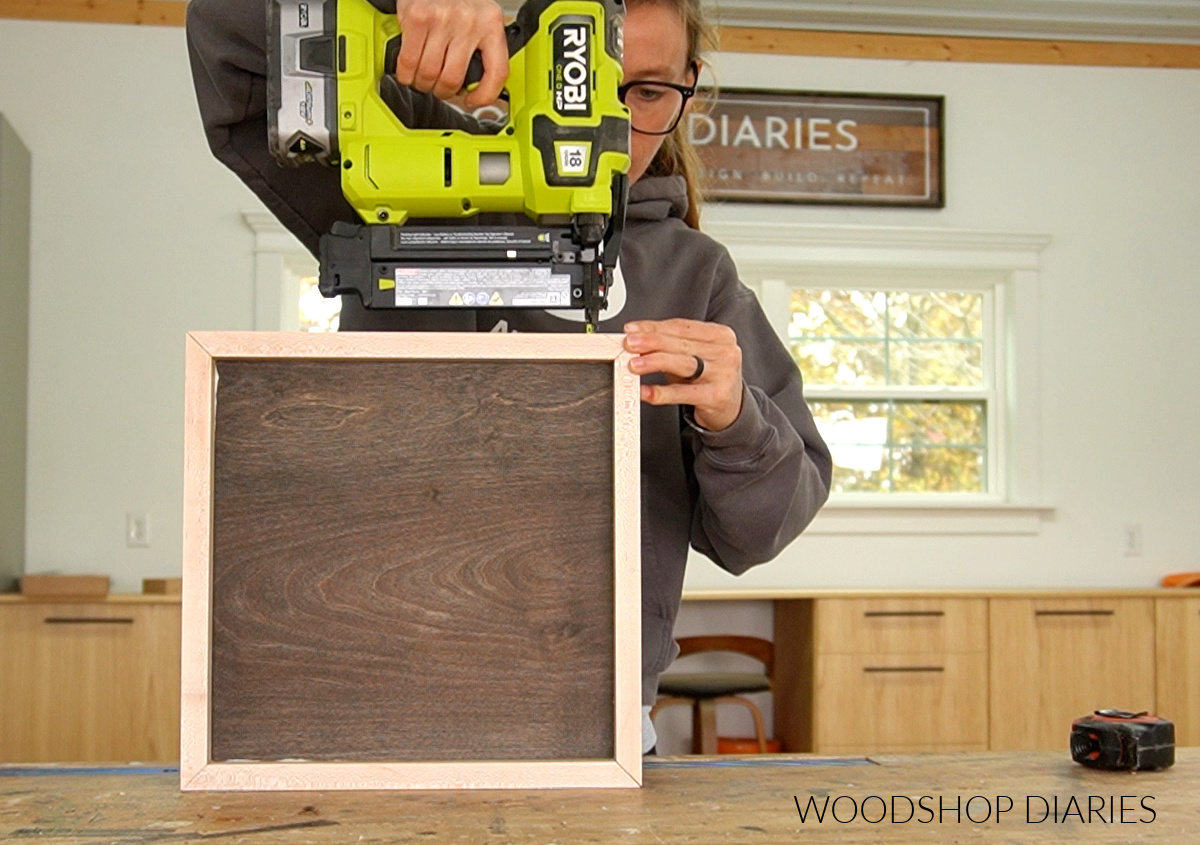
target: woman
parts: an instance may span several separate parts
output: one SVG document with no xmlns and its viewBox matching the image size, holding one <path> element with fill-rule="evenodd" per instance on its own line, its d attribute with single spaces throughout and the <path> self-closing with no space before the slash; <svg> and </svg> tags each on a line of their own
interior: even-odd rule
<svg viewBox="0 0 1200 845">
<path fill-rule="evenodd" d="M 627 0 L 622 94 L 632 114 L 630 193 L 619 263 L 599 331 L 624 332 L 632 371 L 642 377 L 642 441 L 643 703 L 646 714 L 655 697 L 658 677 L 677 654 L 672 631 L 680 600 L 689 544 L 735 575 L 774 557 L 804 529 L 827 498 L 832 463 L 805 404 L 798 369 L 770 326 L 752 292 L 742 285 L 725 249 L 699 231 L 697 173 L 681 119 L 699 70 L 706 30 L 698 0 Z M 337 220 L 358 221 L 342 194 L 336 168 L 280 168 L 267 149 L 265 15 L 262 6 L 245 0 L 191 0 L 188 12 L 188 37 L 200 110 L 212 149 L 315 254 L 320 236 Z M 472 122 L 441 101 L 460 92 L 470 55 L 480 50 L 486 74 L 465 102 L 475 108 L 496 99 L 508 72 L 501 9 L 491 0 L 398 0 L 397 13 L 404 36 L 395 74 L 402 85 L 401 101 L 392 104 L 407 126 L 468 127 Z M 345 297 L 341 325 L 348 330 L 574 331 L 567 315 L 553 312 L 491 309 L 458 312 L 366 311 L 355 297 Z M 644 749 L 652 749 L 655 735 L 646 715 Z"/>
</svg>

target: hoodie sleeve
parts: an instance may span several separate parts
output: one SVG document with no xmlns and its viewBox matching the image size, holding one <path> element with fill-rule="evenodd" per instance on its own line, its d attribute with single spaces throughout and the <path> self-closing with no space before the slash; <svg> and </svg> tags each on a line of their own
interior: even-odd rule
<svg viewBox="0 0 1200 845">
<path fill-rule="evenodd" d="M 187 11 L 186 34 L 197 100 L 206 136 L 214 155 L 234 172 L 315 256 L 320 238 L 337 220 L 357 221 L 357 215 L 342 194 L 339 169 L 314 165 L 287 167 L 276 161 L 269 148 L 267 113 L 267 4 L 250 0 L 190 0 Z M 478 124 L 431 96 L 395 84 L 383 93 L 394 112 L 409 127 L 461 128 L 478 131 Z"/>
<path fill-rule="evenodd" d="M 693 472 L 698 492 L 691 532 L 691 545 L 734 575 L 773 558 L 806 528 L 828 497 L 832 471 L 831 457 L 804 399 L 800 371 L 768 321 L 753 293 L 738 281 L 732 259 L 725 252 L 714 271 L 725 278 L 715 281 L 715 295 L 706 318 L 734 329 L 743 354 L 744 403 L 738 419 L 727 429 L 713 433 L 691 425 Z"/>
</svg>

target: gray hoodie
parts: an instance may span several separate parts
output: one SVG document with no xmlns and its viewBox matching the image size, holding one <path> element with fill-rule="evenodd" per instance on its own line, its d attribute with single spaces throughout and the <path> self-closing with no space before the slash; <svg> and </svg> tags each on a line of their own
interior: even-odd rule
<svg viewBox="0 0 1200 845">
<path fill-rule="evenodd" d="M 798 368 L 766 319 L 753 293 L 740 282 L 734 264 L 723 246 L 683 223 L 688 201 L 682 176 L 640 178 L 631 188 L 618 270 L 598 331 L 619 333 L 628 320 L 680 317 L 721 323 L 734 329 L 743 354 L 744 399 L 741 414 L 732 426 L 719 432 L 703 431 L 691 423 L 688 408 L 643 405 L 641 419 L 643 704 L 654 702 L 658 676 L 677 655 L 672 632 L 679 606 L 689 544 L 735 575 L 774 557 L 806 527 L 828 496 L 832 462 L 804 400 Z M 336 220 L 359 221 L 342 194 L 337 168 L 280 168 L 268 150 L 266 110 L 266 16 L 262 4 L 244 0 L 192 0 L 188 6 L 187 33 L 198 103 L 211 148 L 315 255 L 320 237 Z M 535 310 L 421 311 L 366 311 L 355 297 L 344 297 L 341 324 L 345 330 L 406 330 L 560 332 L 581 330 L 567 315 Z M 430 96 L 403 89 L 391 104 L 407 125 L 473 128 L 471 121 Z M 645 383 L 665 383 L 661 374 L 644 378 Z"/>
</svg>

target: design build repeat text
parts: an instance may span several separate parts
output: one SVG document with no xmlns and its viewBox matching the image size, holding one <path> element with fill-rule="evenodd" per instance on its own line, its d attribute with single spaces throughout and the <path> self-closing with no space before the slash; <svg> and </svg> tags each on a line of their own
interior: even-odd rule
<svg viewBox="0 0 1200 845">
<path fill-rule="evenodd" d="M 943 206 L 942 180 L 942 98 L 899 95 L 865 95 L 724 89 L 700 92 L 701 105 L 687 115 L 687 132 L 701 159 L 706 177 L 705 192 L 710 198 L 750 201 L 826 202 L 849 204 Z"/>
</svg>

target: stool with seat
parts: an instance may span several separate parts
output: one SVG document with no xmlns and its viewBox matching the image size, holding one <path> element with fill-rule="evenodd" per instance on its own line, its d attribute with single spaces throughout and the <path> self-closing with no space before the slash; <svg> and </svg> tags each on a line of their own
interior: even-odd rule
<svg viewBox="0 0 1200 845">
<path fill-rule="evenodd" d="M 761 712 L 752 700 L 742 697 L 746 694 L 771 691 L 774 664 L 772 642 L 756 637 L 727 635 L 684 637 L 677 640 L 680 649 L 679 658 L 700 653 L 732 652 L 749 656 L 763 664 L 763 672 L 717 672 L 667 673 L 661 676 L 659 684 L 659 698 L 651 708 L 651 719 L 663 708 L 679 704 L 691 704 L 693 717 L 692 754 L 717 754 L 716 704 L 733 703 L 747 707 L 753 719 L 760 753 L 768 750 Z"/>
</svg>

